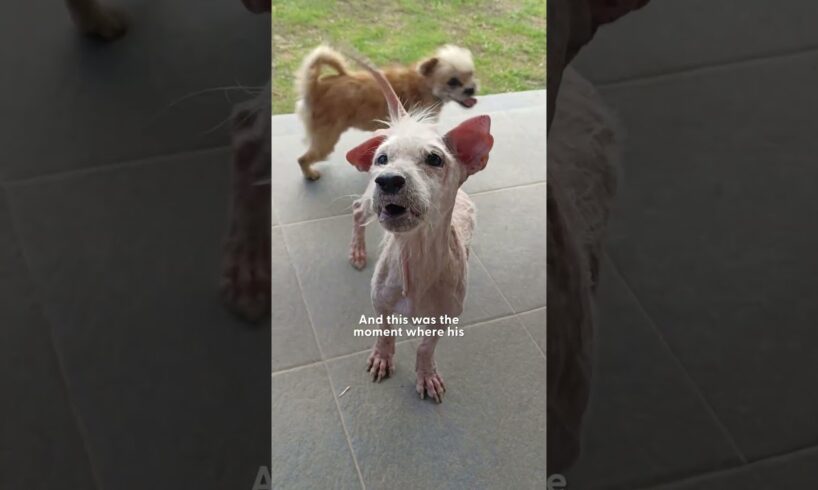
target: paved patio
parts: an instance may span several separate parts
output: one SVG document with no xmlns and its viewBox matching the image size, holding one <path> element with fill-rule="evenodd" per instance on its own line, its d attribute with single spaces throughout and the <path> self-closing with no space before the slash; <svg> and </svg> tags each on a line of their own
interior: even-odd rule
<svg viewBox="0 0 818 490">
<path fill-rule="evenodd" d="M 598 351 L 591 405 L 586 420 L 584 454 L 567 477 L 572 489 L 815 489 L 818 478 L 818 290 L 814 277 L 818 271 L 815 185 L 818 181 L 816 122 L 818 71 L 818 32 L 813 28 L 818 11 L 816 2 L 789 0 L 771 9 L 769 1 L 690 1 L 653 3 L 603 30 L 576 62 L 579 71 L 592 79 L 623 121 L 627 133 L 624 178 L 609 236 L 609 262 L 603 273 L 599 300 Z"/>
<path fill-rule="evenodd" d="M 73 490 L 108 489 L 250 489 L 259 467 L 269 462 L 269 328 L 250 328 L 224 311 L 218 296 L 220 253 L 227 222 L 230 156 L 225 128 L 219 126 L 232 107 L 222 91 L 199 92 L 218 87 L 263 85 L 269 77 L 269 17 L 250 15 L 239 2 L 117 0 L 133 21 L 127 36 L 108 46 L 79 37 L 62 2 L 40 3 L 17 1 L 0 3 L 0 55 L 4 68 L 0 84 L 0 406 L 0 489 L 68 488 Z M 227 94 L 237 101 L 248 97 L 239 90 Z"/>
<path fill-rule="evenodd" d="M 462 322 L 466 326 L 464 337 L 442 339 L 437 352 L 438 366 L 449 388 L 442 404 L 419 400 L 414 387 L 414 349 L 418 340 L 409 338 L 398 342 L 396 375 L 376 385 L 363 369 L 373 339 L 352 337 L 361 315 L 372 313 L 368 289 L 381 231 L 376 223 L 368 228 L 368 266 L 360 272 L 346 262 L 352 223 L 351 196 L 362 193 L 368 179 L 343 160 L 347 150 L 367 137 L 367 133 L 347 131 L 328 162 L 318 165 L 323 177 L 317 182 L 304 181 L 295 159 L 303 152 L 302 128 L 293 115 L 273 116 L 273 196 L 276 225 L 273 230 L 274 305 L 272 334 L 273 458 L 273 487 L 291 489 L 354 488 L 381 489 L 438 488 L 505 488 L 534 489 L 545 488 L 545 217 L 546 99 L 544 90 L 481 97 L 477 105 L 468 111 L 447 105 L 441 117 L 440 127 L 450 128 L 471 115 L 490 114 L 495 142 L 487 168 L 464 185 L 478 207 L 478 225 L 470 266 L 470 287 Z"/>
</svg>

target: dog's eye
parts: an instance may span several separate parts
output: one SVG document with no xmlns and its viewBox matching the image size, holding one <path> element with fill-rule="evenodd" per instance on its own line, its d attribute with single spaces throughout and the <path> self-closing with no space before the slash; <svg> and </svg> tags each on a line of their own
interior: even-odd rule
<svg viewBox="0 0 818 490">
<path fill-rule="evenodd" d="M 388 158 L 386 154 L 380 154 L 376 160 L 376 164 L 380 165 L 384 165 L 388 162 Z"/>
<path fill-rule="evenodd" d="M 431 165 L 429 166 L 439 167 L 443 165 L 443 161 L 442 158 L 437 154 L 435 153 L 431 153 L 427 155 L 425 160 L 426 164 Z"/>
<path fill-rule="evenodd" d="M 454 77 L 450 79 L 449 80 L 447 83 L 450 87 L 458 87 L 462 85 L 461 81 L 458 78 Z"/>
</svg>

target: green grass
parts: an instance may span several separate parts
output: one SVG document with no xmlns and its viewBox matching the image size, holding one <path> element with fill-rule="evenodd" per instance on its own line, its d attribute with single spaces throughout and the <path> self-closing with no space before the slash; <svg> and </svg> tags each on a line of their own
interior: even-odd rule
<svg viewBox="0 0 818 490">
<path fill-rule="evenodd" d="M 545 88 L 546 28 L 546 0 L 446 0 L 306 0 L 275 0 L 272 6 L 272 19 L 274 76 L 272 81 L 273 113 L 288 113 L 293 111 L 295 99 L 293 76 L 303 57 L 319 43 L 350 45 L 380 66 L 395 63 L 408 64 L 430 55 L 442 44 L 451 43 L 469 48 L 474 56 L 477 76 L 480 81 L 480 94 L 497 93 Z"/>
</svg>

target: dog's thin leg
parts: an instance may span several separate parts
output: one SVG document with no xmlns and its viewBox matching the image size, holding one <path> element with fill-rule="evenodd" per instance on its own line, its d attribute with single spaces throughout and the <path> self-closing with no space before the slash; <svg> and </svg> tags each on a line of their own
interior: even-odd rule
<svg viewBox="0 0 818 490">
<path fill-rule="evenodd" d="M 117 38 L 124 34 L 127 29 L 127 23 L 125 15 L 119 10 L 106 5 L 102 4 L 97 0 L 66 0 L 66 4 L 72 17 L 77 25 L 84 33 L 101 38 L 105 40 L 112 40 Z"/>
<path fill-rule="evenodd" d="M 303 155 L 299 157 L 298 162 L 301 168 L 302 173 L 306 179 L 314 181 L 320 179 L 320 173 L 317 171 L 311 168 L 312 163 L 316 162 L 320 160 L 320 158 L 316 157 L 314 152 L 311 148 Z"/>
<path fill-rule="evenodd" d="M 349 259 L 351 265 L 358 270 L 362 270 L 366 265 L 367 253 L 366 255 L 365 232 L 365 228 L 367 220 L 370 214 L 368 208 L 362 200 L 358 200 L 353 203 L 353 228 L 352 239 L 350 244 Z"/>
<path fill-rule="evenodd" d="M 233 165 L 233 203 L 229 234 L 225 244 L 225 252 L 222 270 L 222 296 L 228 308 L 247 320 L 258 321 L 269 313 L 271 304 L 270 289 L 271 284 L 270 273 L 271 259 L 270 236 L 270 185 L 258 185 L 258 181 L 269 175 L 269 115 L 259 108 L 259 104 L 269 104 L 269 98 L 263 98 L 238 107 L 232 118 L 234 158 Z"/>
<path fill-rule="evenodd" d="M 334 149 L 343 131 L 342 129 L 334 128 L 325 128 L 310 135 L 310 147 L 308 151 L 298 159 L 301 170 L 306 179 L 313 180 L 320 179 L 320 173 L 310 167 L 312 164 L 325 159 Z"/>
<path fill-rule="evenodd" d="M 439 340 L 439 336 L 424 336 L 417 350 L 416 367 L 416 389 L 422 400 L 426 394 L 440 404 L 442 402 L 442 398 L 446 390 L 442 377 L 437 373 L 433 357 L 436 345 Z"/>
<path fill-rule="evenodd" d="M 371 374 L 373 382 L 378 382 L 394 373 L 394 368 L 395 338 L 391 336 L 379 336 L 374 345 L 371 353 L 367 361 L 367 371 Z"/>
</svg>

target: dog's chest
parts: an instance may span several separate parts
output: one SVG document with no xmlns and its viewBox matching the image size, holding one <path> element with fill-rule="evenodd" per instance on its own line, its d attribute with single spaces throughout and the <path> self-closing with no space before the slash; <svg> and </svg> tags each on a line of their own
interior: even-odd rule
<svg viewBox="0 0 818 490">
<path fill-rule="evenodd" d="M 377 264 L 372 284 L 372 298 L 374 310 L 381 312 L 397 313 L 404 316 L 425 317 L 436 317 L 442 315 L 457 316 L 462 313 L 468 281 L 467 259 L 465 250 L 459 242 L 451 244 L 448 257 L 441 261 L 420 261 L 408 264 L 409 281 L 410 287 L 404 296 L 404 279 L 402 269 L 397 261 L 392 261 L 382 257 Z"/>
<path fill-rule="evenodd" d="M 445 314 L 452 317 L 462 314 L 466 292 L 467 272 L 464 272 L 458 280 L 450 281 L 442 281 L 434 284 L 420 294 L 415 294 L 411 291 L 404 297 L 401 284 L 387 286 L 374 292 L 373 297 L 373 304 L 376 310 L 396 313 L 408 317 L 435 317 Z"/>
</svg>

